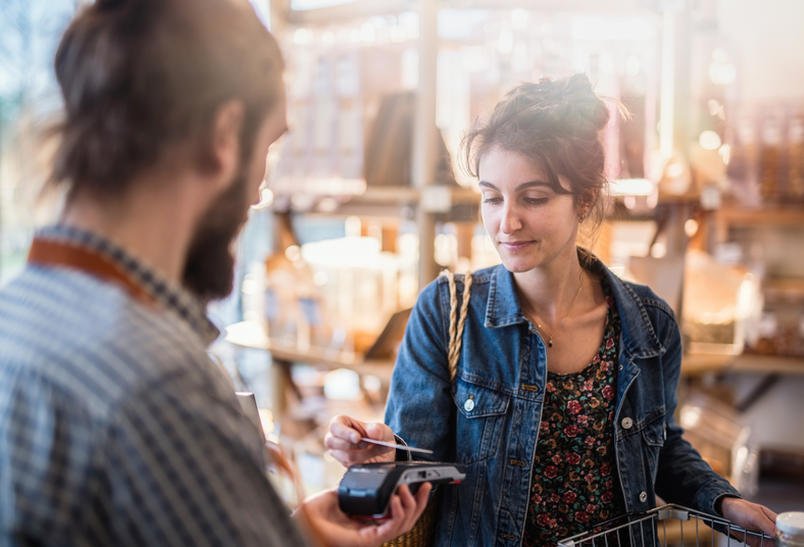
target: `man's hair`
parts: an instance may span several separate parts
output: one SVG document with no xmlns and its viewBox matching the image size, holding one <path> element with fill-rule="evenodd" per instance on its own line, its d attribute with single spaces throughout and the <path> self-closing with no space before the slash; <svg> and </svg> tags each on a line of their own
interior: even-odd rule
<svg viewBox="0 0 804 547">
<path fill-rule="evenodd" d="M 258 127 L 281 95 L 283 63 L 277 43 L 245 1 L 225 0 L 99 0 L 79 13 L 63 35 L 55 59 L 55 70 L 64 100 L 64 118 L 56 128 L 59 143 L 49 184 L 69 186 L 68 197 L 85 190 L 99 197 L 113 197 L 126 190 L 133 178 L 166 158 L 177 144 L 189 143 L 193 160 L 202 168 L 210 164 L 211 124 L 218 107 L 228 100 L 241 100 L 245 108 L 240 152 L 246 158 Z"/>
</svg>

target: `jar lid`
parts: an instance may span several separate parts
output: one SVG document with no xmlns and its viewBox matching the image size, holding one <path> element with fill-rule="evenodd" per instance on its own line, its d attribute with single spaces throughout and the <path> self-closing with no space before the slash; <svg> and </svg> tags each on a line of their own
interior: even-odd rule
<svg viewBox="0 0 804 547">
<path fill-rule="evenodd" d="M 776 526 L 778 530 L 786 534 L 798 534 L 804 532 L 804 512 L 786 512 L 778 515 L 776 521 Z"/>
</svg>

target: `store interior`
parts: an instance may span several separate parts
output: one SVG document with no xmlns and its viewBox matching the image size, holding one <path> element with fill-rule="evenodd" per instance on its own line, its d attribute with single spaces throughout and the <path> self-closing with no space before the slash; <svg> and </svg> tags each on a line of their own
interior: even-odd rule
<svg viewBox="0 0 804 547">
<path fill-rule="evenodd" d="M 301 472 L 306 493 L 337 485 L 344 469 L 327 455 L 322 441 L 330 418 L 341 413 L 381 422 L 396 350 L 417 293 L 443 270 L 476 270 L 499 261 L 478 219 L 479 192 L 460 159 L 462 135 L 517 83 L 584 72 L 611 107 L 612 120 L 603 133 L 610 184 L 606 220 L 584 243 L 621 277 L 650 285 L 670 304 L 679 319 L 684 341 L 678 419 L 703 457 L 746 495 L 780 512 L 804 508 L 804 231 L 804 53 L 799 26 L 804 19 L 804 3 L 794 0 L 608 0 L 600 2 L 577 0 L 253 0 L 252 4 L 280 41 L 287 62 L 289 132 L 270 152 L 264 189 L 240 240 L 236 293 L 209 309 L 226 334 L 211 349 L 241 390 L 255 392 L 265 433 L 283 446 Z M 2 209 L 19 211 L 17 180 L 31 176 L 31 166 L 16 166 L 18 126 L 6 119 L 4 128 Z M 18 230 L 3 229 L 5 250 L 32 227 L 18 212 L 6 212 L 4 222 L 16 219 Z M 290 504 L 295 498 L 294 485 L 279 474 L 273 479 Z"/>
<path fill-rule="evenodd" d="M 322 440 L 330 417 L 342 413 L 381 422 L 396 349 L 417 293 L 443 269 L 474 270 L 499 262 L 478 220 L 479 194 L 459 157 L 463 133 L 516 83 L 583 72 L 609 101 L 613 120 L 604 131 L 610 194 L 606 221 L 584 243 L 622 277 L 653 286 L 680 318 L 685 347 L 678 417 L 690 440 L 716 470 L 733 481 L 745 494 L 780 510 L 799 508 L 804 500 L 804 266 L 804 81 L 804 57 L 790 47 L 804 7 L 794 2 L 778 2 L 778 10 L 748 2 L 512 2 L 373 2 L 271 2 L 267 14 L 287 56 L 291 132 L 271 154 L 266 182 L 249 234 L 239 303 L 241 320 L 229 325 L 222 355 L 246 388 L 257 392 L 266 429 L 293 453 L 309 491 L 336 485 L 343 471 L 324 451 Z"/>
</svg>

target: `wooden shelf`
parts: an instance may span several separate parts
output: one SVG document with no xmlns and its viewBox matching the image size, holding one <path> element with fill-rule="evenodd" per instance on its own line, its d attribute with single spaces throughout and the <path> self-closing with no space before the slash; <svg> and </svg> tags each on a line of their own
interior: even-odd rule
<svg viewBox="0 0 804 547">
<path fill-rule="evenodd" d="M 267 337 L 263 328 L 260 324 L 252 321 L 243 321 L 227 326 L 225 337 L 227 342 L 239 347 L 268 351 L 274 359 L 289 362 L 305 363 L 330 370 L 341 368 L 347 368 L 361 374 L 369 374 L 378 376 L 384 380 L 389 380 L 393 365 L 393 360 L 365 360 L 359 355 L 355 353 L 324 348 L 311 347 L 306 349 L 301 349 L 296 346 L 281 343 Z"/>
<path fill-rule="evenodd" d="M 800 277 L 781 277 L 779 278 L 768 278 L 763 281 L 763 290 L 766 296 L 771 295 L 784 295 L 800 297 L 804 297 L 804 278 Z"/>
<path fill-rule="evenodd" d="M 800 206 L 796 207 L 790 207 L 770 206 L 753 209 L 749 208 L 731 207 L 726 206 L 716 211 L 715 215 L 718 223 L 734 226 L 775 225 L 788 225 L 804 227 L 804 207 Z"/>
<path fill-rule="evenodd" d="M 274 210 L 308 214 L 405 217 L 412 218 L 416 207 L 420 207 L 429 213 L 443 215 L 448 218 L 455 215 L 458 221 L 467 216 L 475 219 L 480 196 L 476 189 L 458 186 L 434 185 L 421 189 L 409 186 L 379 186 L 369 187 L 352 184 L 345 191 L 338 193 L 328 193 L 322 190 L 327 187 L 319 185 L 304 189 L 303 203 L 294 200 L 293 188 L 281 186 L 275 190 L 273 204 L 259 204 L 258 207 L 270 207 Z"/>
<path fill-rule="evenodd" d="M 286 8 L 284 16 L 289 24 L 303 26 L 327 26 L 338 23 L 352 22 L 358 19 L 376 16 L 385 16 L 394 15 L 406 11 L 417 11 L 418 3 L 413 0 L 360 0 L 339 5 L 320 7 L 303 10 Z M 283 0 L 283 3 L 290 4 L 290 0 Z"/>
<path fill-rule="evenodd" d="M 682 364 L 682 374 L 686 376 L 694 376 L 712 373 L 747 373 L 770 374 L 804 375 L 804 357 L 792 357 L 754 354 L 726 355 L 688 354 L 683 357 Z"/>
<path fill-rule="evenodd" d="M 546 12 L 556 11 L 589 13 L 590 11 L 606 15 L 618 14 L 628 16 L 639 15 L 655 17 L 655 11 L 645 7 L 643 2 L 632 0 L 610 0 L 602 7 L 584 0 L 508 0 L 441 0 L 440 9 L 485 9 L 489 10 L 512 9 L 536 9 Z M 412 0 L 358 0 L 343 4 L 302 10 L 285 7 L 283 17 L 289 24 L 304 26 L 326 26 L 374 16 L 392 16 L 406 11 L 418 12 L 419 2 Z M 284 4 L 289 4 L 291 0 L 282 0 Z"/>
<path fill-rule="evenodd" d="M 804 210 L 801 206 L 795 207 L 767 206 L 759 208 L 750 208 L 731 206 L 726 205 L 714 211 L 711 218 L 714 238 L 713 242 L 723 242 L 729 240 L 729 229 L 733 227 L 751 228 L 774 227 L 804 227 Z"/>
</svg>

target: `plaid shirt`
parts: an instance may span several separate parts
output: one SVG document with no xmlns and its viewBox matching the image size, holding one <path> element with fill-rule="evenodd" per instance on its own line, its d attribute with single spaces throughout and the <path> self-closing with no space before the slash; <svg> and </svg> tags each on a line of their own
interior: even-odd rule
<svg viewBox="0 0 804 547">
<path fill-rule="evenodd" d="M 123 285 L 68 266 L 29 263 L 21 274 L 0 291 L 0 545 L 299 545 L 303 542 L 286 509 L 264 475 L 263 447 L 254 426 L 242 415 L 228 378 L 211 363 L 204 348 L 218 333 L 205 317 L 203 306 L 182 289 L 171 285 L 119 248 L 96 235 L 56 225 L 38 232 L 36 241 L 63 243 L 94 253 L 115 265 L 149 297 L 137 300 Z"/>
</svg>

